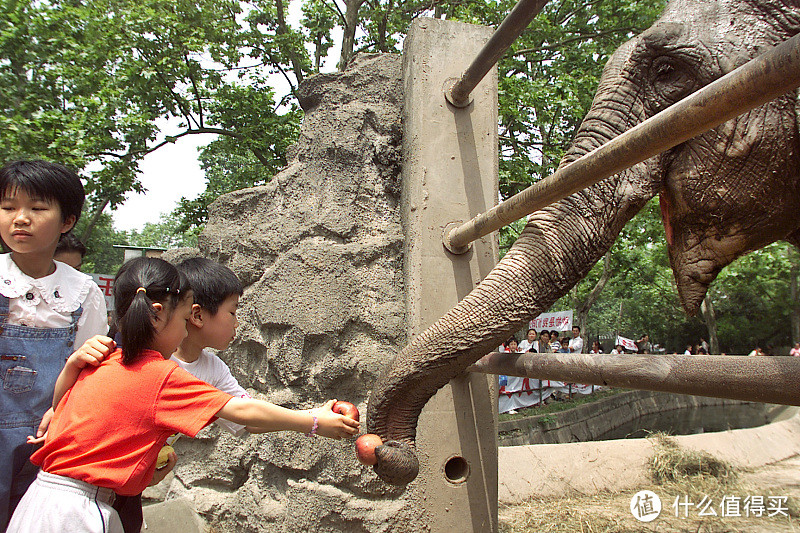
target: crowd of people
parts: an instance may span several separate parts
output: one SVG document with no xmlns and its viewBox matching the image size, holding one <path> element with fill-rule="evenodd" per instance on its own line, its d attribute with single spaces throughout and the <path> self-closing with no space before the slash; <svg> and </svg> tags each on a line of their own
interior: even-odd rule
<svg viewBox="0 0 800 533">
<path fill-rule="evenodd" d="M 215 420 L 234 435 L 287 430 L 337 439 L 356 435 L 359 422 L 332 411 L 334 400 L 310 410 L 292 410 L 249 397 L 232 376 L 226 364 L 208 349 L 222 350 L 233 340 L 237 326 L 236 311 L 243 288 L 231 270 L 208 259 L 190 259 L 176 266 L 157 258 L 138 258 L 125 263 L 115 276 L 114 339 L 110 335 L 104 297 L 91 277 L 78 271 L 85 249 L 70 234 L 83 208 L 85 193 L 79 177 L 65 166 L 42 161 L 15 161 L 0 167 L 0 237 L 10 252 L 0 255 L 0 512 L 0 532 L 140 532 L 142 527 L 141 493 L 146 486 L 160 481 L 177 461 L 174 453 L 163 447 L 177 433 L 192 436 Z M 158 470 L 159 454 L 164 465 Z"/>
<path fill-rule="evenodd" d="M 519 343 L 515 337 L 509 338 L 499 349 L 500 352 L 520 353 L 530 352 L 541 353 L 582 353 L 583 349 L 583 340 L 580 334 L 580 327 L 574 326 L 572 329 L 572 337 L 568 338 L 564 337 L 560 339 L 560 332 L 556 330 L 541 330 L 537 336 L 537 331 L 532 328 L 527 330 L 526 337 Z"/>
<path fill-rule="evenodd" d="M 550 401 L 567 399 L 576 394 L 591 394 L 598 388 L 577 384 L 572 384 L 556 381 L 521 378 L 500 375 L 499 380 L 499 412 L 515 414 L 518 409 L 541 405 Z M 505 353 L 582 353 L 584 345 L 580 328 L 576 325 L 572 330 L 572 338 L 566 338 L 556 330 L 542 330 L 528 329 L 524 339 L 518 342 L 516 337 L 509 337 L 497 351 Z M 617 342 L 610 351 L 606 351 L 598 340 L 592 341 L 588 354 L 607 354 L 614 355 L 663 353 L 664 350 L 652 345 L 648 335 L 644 334 L 637 340 L 617 338 Z M 686 345 L 683 355 L 696 356 L 704 356 L 709 354 L 709 345 L 705 338 L 700 338 L 699 343 Z M 771 346 L 765 351 L 757 347 L 748 355 L 752 356 L 775 355 Z M 796 343 L 788 355 L 800 357 L 800 343 Z"/>
</svg>

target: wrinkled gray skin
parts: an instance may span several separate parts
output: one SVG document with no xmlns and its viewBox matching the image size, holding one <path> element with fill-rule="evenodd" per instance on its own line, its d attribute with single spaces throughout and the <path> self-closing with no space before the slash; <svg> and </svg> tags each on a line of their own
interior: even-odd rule
<svg viewBox="0 0 800 533">
<path fill-rule="evenodd" d="M 510 251 L 479 286 L 453 309 L 403 349 L 375 385 L 369 404 L 368 429 L 393 443 L 378 448 L 376 471 L 385 482 L 404 485 L 416 476 L 417 460 L 413 449 L 418 415 L 429 398 L 442 386 L 521 327 L 529 318 L 548 308 L 580 280 L 609 249 L 625 224 L 655 195 L 660 194 L 670 259 L 682 303 L 689 315 L 697 312 L 708 287 L 723 267 L 741 255 L 781 239 L 800 244 L 800 166 L 796 93 L 790 93 L 677 147 L 535 213 Z M 737 0 L 674 0 L 652 27 L 619 48 L 607 64 L 592 106 L 561 166 L 574 160 L 800 31 L 800 5 L 796 2 Z"/>
</svg>

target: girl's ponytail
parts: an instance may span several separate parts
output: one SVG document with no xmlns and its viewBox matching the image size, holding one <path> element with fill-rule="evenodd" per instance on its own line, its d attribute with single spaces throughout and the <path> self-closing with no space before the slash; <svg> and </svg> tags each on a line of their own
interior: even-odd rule
<svg viewBox="0 0 800 533">
<path fill-rule="evenodd" d="M 142 351 L 150 347 L 156 333 L 155 322 L 156 312 L 152 304 L 157 301 L 166 307 L 174 308 L 177 304 L 181 293 L 188 288 L 176 268 L 162 259 L 141 257 L 132 260 L 122 265 L 115 278 L 114 289 L 116 322 L 120 332 L 124 364 L 129 364 L 136 360 Z"/>
</svg>

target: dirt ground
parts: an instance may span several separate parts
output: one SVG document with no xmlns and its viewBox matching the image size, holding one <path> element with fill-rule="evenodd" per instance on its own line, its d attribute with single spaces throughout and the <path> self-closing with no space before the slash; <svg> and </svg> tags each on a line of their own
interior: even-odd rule
<svg viewBox="0 0 800 533">
<path fill-rule="evenodd" d="M 506 533 L 561 532 L 602 533 L 635 532 L 672 532 L 717 533 L 727 532 L 766 533 L 800 532 L 800 455 L 750 471 L 736 472 L 732 479 L 721 480 L 710 476 L 692 476 L 673 482 L 642 487 L 655 493 L 661 499 L 662 509 L 658 517 L 650 522 L 639 522 L 632 514 L 631 503 L 636 491 L 620 493 L 603 493 L 587 496 L 577 494 L 560 498 L 534 500 L 520 505 L 501 507 L 500 512 L 500 530 Z M 647 517 L 654 516 L 648 512 Z"/>
</svg>

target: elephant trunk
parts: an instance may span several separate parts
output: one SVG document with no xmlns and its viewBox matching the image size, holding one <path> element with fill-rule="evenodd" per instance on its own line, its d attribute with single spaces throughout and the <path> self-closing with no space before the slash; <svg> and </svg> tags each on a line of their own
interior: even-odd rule
<svg viewBox="0 0 800 533">
<path fill-rule="evenodd" d="M 643 163 L 533 214 L 520 236 L 506 255 L 480 284 L 452 309 L 406 346 L 375 384 L 370 398 L 367 425 L 369 431 L 377 434 L 387 443 L 375 449 L 378 462 L 373 468 L 385 482 L 404 485 L 415 478 L 418 465 L 413 447 L 419 415 L 427 401 L 443 386 L 477 360 L 497 347 L 501 341 L 517 331 L 532 317 L 547 309 L 589 272 L 594 263 L 606 253 L 625 224 L 661 187 L 660 182 L 648 176 Z M 641 116 L 642 111 L 620 97 L 618 90 L 603 99 L 602 84 L 597 97 L 562 164 L 567 164 L 619 134 Z M 606 85 L 618 87 L 618 80 L 607 80 Z M 614 66 L 609 66 L 604 76 L 612 76 Z"/>
</svg>

